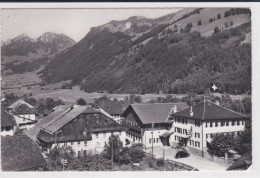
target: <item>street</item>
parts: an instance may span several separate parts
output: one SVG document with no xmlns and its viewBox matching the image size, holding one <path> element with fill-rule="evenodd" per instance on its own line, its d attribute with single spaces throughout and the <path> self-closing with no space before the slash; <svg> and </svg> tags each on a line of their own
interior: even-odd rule
<svg viewBox="0 0 260 178">
<path fill-rule="evenodd" d="M 160 146 L 162 147 L 154 147 L 153 152 L 156 158 L 163 158 L 163 150 L 165 147 L 165 159 L 167 159 L 182 163 L 196 168 L 200 170 L 201 171 L 224 171 L 227 169 L 228 165 L 217 163 L 214 162 L 205 158 L 191 154 L 190 155 L 189 157 L 185 158 L 175 159 L 174 157 L 177 151 L 177 149 L 173 149 L 175 148 Z M 150 153 L 152 152 L 152 148 L 146 148 L 145 152 Z"/>
</svg>

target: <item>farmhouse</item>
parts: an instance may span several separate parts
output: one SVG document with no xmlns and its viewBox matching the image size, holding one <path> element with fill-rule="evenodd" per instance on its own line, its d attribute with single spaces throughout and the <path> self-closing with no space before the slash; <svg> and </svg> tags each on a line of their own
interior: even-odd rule
<svg viewBox="0 0 260 178">
<path fill-rule="evenodd" d="M 122 115 L 124 107 L 123 109 L 123 103 L 122 103 L 119 101 L 113 101 L 108 98 L 106 99 L 104 99 L 98 102 L 97 101 L 97 105 L 100 109 L 101 108 L 111 115 L 116 122 L 121 123 L 122 119 L 121 115 Z"/>
<path fill-rule="evenodd" d="M 8 136 L 13 136 L 15 131 L 16 125 L 17 127 L 15 120 L 13 116 L 7 112 L 2 108 L 1 111 L 1 136 L 5 136 L 10 135 Z"/>
<path fill-rule="evenodd" d="M 37 137 L 38 133 L 39 134 L 41 127 L 48 123 L 50 121 L 57 116 L 63 112 L 71 106 L 69 105 L 60 105 L 53 108 L 52 112 L 48 114 L 48 115 L 44 117 L 38 122 L 34 125 L 35 126 L 25 132 L 25 134 L 33 140 L 38 142 Z"/>
<path fill-rule="evenodd" d="M 37 139 L 41 145 L 44 150 L 48 151 L 55 146 L 71 146 L 78 156 L 82 154 L 87 155 L 85 154 L 98 153 L 103 151 L 104 147 L 108 142 L 109 137 L 113 134 L 119 136 L 121 141 L 123 142 L 123 147 L 125 144 L 125 137 L 127 128 L 121 125 L 114 121 L 112 117 L 106 112 L 102 109 L 95 109 L 88 105 L 88 106 L 73 105 L 64 110 L 59 113 L 53 112 L 53 118 L 45 124 L 42 125 L 40 130 L 37 136 Z"/>
<path fill-rule="evenodd" d="M 244 115 L 233 111 L 218 105 L 219 104 L 212 103 L 208 101 L 204 101 L 195 105 L 180 111 L 170 114 L 170 117 L 165 121 L 172 122 L 172 128 L 174 128 L 174 133 L 171 135 L 170 140 L 171 145 L 175 146 L 181 143 L 193 153 L 199 155 L 203 156 L 207 151 L 207 142 L 210 143 L 215 134 L 222 134 L 227 135 L 229 134 L 234 135 L 238 134 L 245 129 L 245 122 L 248 118 Z"/>
<path fill-rule="evenodd" d="M 14 116 L 16 122 L 18 127 L 21 129 L 25 129 L 27 130 L 33 127 L 36 122 L 35 115 L 35 108 L 26 102 L 22 100 L 18 100 L 6 108 L 8 112 Z"/>
<path fill-rule="evenodd" d="M 167 118 L 171 112 L 176 112 L 183 109 L 189 106 L 185 103 L 148 103 L 144 104 L 132 104 L 126 109 L 122 115 L 123 119 L 122 124 L 130 129 L 126 131 L 127 139 L 133 143 L 142 143 L 145 147 L 160 146 L 164 144 L 161 136 L 164 136 L 167 131 L 171 128 L 169 123 L 165 122 Z"/>
</svg>

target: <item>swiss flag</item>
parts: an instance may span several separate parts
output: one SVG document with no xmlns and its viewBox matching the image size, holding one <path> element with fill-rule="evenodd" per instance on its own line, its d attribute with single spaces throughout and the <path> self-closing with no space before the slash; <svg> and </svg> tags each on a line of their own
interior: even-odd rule
<svg viewBox="0 0 260 178">
<path fill-rule="evenodd" d="M 215 84 L 212 82 L 210 84 L 210 91 L 213 92 L 219 92 L 220 88 Z"/>
</svg>

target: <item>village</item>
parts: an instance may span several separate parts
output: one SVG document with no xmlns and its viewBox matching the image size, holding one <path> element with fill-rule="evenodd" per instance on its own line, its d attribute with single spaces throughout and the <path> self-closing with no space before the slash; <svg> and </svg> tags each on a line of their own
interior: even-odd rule
<svg viewBox="0 0 260 178">
<path fill-rule="evenodd" d="M 253 125 L 252 102 L 257 100 L 252 95 L 255 74 L 253 70 L 253 34 L 257 31 L 250 18 L 255 16 L 253 5 L 244 7 L 236 4 L 227 6 L 197 6 L 186 7 L 162 4 L 151 8 L 148 4 L 143 7 L 119 7 L 99 8 L 86 4 L 79 8 L 43 8 L 37 5 L 33 8 L 1 8 L 2 25 L 1 33 L 1 171 L 8 172 L 69 172 L 107 171 L 111 172 L 132 171 L 177 171 L 195 172 L 212 171 L 216 172 L 239 171 L 247 173 L 253 170 L 252 157 L 252 129 Z"/>
<path fill-rule="evenodd" d="M 73 105 L 58 105 L 40 115 L 35 107 L 20 98 L 4 109 L 3 104 L 8 102 L 2 99 L 1 122 L 1 135 L 2 169 L 9 171 L 54 170 L 59 171 L 80 170 L 77 166 L 85 170 L 186 170 L 190 171 L 207 170 L 241 170 L 250 167 L 252 159 L 250 138 L 246 138 L 251 130 L 251 120 L 250 115 L 240 112 L 236 112 L 220 105 L 224 100 L 212 99 L 212 94 L 200 96 L 201 100 L 191 104 L 187 101 L 172 102 L 173 100 L 163 103 L 134 101 L 128 105 L 110 98 L 104 97 L 97 100 L 96 105 L 88 104 L 81 98 Z M 92 165 L 93 159 L 103 159 L 95 162 L 96 168 L 89 166 L 85 167 L 75 161 L 76 158 L 80 163 L 84 160 Z M 17 149 L 21 153 L 16 155 Z"/>
</svg>

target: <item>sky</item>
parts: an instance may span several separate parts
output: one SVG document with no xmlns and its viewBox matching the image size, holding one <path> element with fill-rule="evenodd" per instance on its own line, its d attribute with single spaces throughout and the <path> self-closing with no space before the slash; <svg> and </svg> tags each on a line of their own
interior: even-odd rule
<svg viewBox="0 0 260 178">
<path fill-rule="evenodd" d="M 181 9 L 179 8 L 149 9 L 148 8 L 144 9 L 2 9 L 2 40 L 6 41 L 20 35 L 20 34 L 24 33 L 28 34 L 31 38 L 37 38 L 46 32 L 62 33 L 77 41 L 83 38 L 89 31 L 91 27 L 95 27 L 109 22 L 112 20 L 124 20 L 132 16 L 144 16 L 150 18 L 155 18 L 171 13 L 176 12 Z"/>
</svg>

